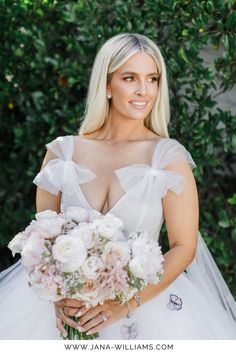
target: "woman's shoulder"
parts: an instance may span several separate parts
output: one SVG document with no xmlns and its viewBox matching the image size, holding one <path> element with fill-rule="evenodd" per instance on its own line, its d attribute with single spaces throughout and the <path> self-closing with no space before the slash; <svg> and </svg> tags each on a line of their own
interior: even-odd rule
<svg viewBox="0 0 236 354">
<path fill-rule="evenodd" d="M 62 136 L 59 136 L 51 140 L 47 143 L 45 145 L 47 149 L 47 154 L 51 156 L 52 157 L 54 156 L 58 158 L 64 158 L 68 159 L 71 158 L 73 151 L 74 140 L 74 136 L 72 135 L 66 135 Z"/>
<path fill-rule="evenodd" d="M 195 169 L 196 165 L 190 153 L 186 147 L 182 142 L 182 141 L 175 138 L 169 137 L 165 138 L 161 138 L 160 150 L 159 148 L 156 154 L 156 159 L 158 160 L 158 164 L 163 168 L 170 164 L 175 162 L 184 161 L 188 163 L 191 167 Z"/>
</svg>

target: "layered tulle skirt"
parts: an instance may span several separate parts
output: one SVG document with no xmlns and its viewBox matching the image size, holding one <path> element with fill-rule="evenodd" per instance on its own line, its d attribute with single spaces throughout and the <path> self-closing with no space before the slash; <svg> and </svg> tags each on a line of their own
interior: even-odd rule
<svg viewBox="0 0 236 354">
<path fill-rule="evenodd" d="M 126 339 L 131 340 L 172 340 L 176 339 L 219 340 L 236 339 L 236 323 L 230 319 L 225 310 L 214 298 L 210 301 L 203 296 L 203 294 L 189 278 L 187 274 L 184 272 L 162 292 L 136 309 L 129 319 L 126 317 L 107 326 L 101 331 L 98 339 L 117 340 L 122 340 Z M 0 312 L 1 316 L 0 327 L 0 339 L 49 340 L 55 340 L 60 339 L 60 333 L 56 326 L 56 320 L 53 303 L 39 298 L 29 286 L 26 272 L 25 272 L 20 260 L 18 262 L 1 273 L 0 298 Z"/>
</svg>

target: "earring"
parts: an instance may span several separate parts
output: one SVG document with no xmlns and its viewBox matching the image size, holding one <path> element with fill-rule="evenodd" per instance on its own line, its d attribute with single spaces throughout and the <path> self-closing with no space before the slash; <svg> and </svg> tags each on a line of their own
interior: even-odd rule
<svg viewBox="0 0 236 354">
<path fill-rule="evenodd" d="M 110 93 L 108 93 L 107 96 L 108 100 L 109 99 L 112 97 Z"/>
</svg>

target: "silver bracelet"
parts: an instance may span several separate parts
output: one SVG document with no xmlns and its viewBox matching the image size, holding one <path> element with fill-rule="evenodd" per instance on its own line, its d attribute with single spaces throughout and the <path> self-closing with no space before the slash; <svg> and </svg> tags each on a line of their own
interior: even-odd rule
<svg viewBox="0 0 236 354">
<path fill-rule="evenodd" d="M 133 295 L 135 296 L 133 296 L 138 306 L 141 306 L 141 298 L 138 294 L 137 292 L 136 294 Z"/>
<path fill-rule="evenodd" d="M 129 318 L 133 315 L 132 314 L 130 310 L 130 306 L 128 301 L 126 301 L 127 306 L 128 308 L 128 312 L 126 316 L 128 318 Z"/>
</svg>

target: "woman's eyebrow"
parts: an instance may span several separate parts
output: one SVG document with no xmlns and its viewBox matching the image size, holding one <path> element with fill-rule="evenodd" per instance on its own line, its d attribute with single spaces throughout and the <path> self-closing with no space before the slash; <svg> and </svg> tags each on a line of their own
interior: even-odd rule
<svg viewBox="0 0 236 354">
<path fill-rule="evenodd" d="M 126 74 L 138 75 L 139 74 L 131 71 L 125 71 L 121 73 L 121 77 L 122 76 Z M 155 75 L 159 75 L 158 74 L 157 72 L 152 72 L 154 73 L 147 74 L 147 76 Z"/>
</svg>

